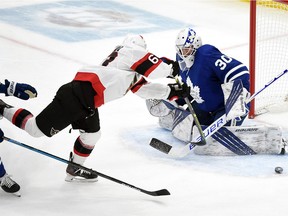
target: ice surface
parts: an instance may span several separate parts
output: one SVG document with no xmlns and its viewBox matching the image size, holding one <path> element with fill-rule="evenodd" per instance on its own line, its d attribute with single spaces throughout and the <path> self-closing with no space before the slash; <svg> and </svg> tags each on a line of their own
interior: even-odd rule
<svg viewBox="0 0 288 216">
<path fill-rule="evenodd" d="M 171 192 L 171 196 L 161 197 L 153 197 L 102 178 L 97 183 L 91 184 L 68 183 L 64 181 L 66 164 L 65 164 L 7 142 L 0 143 L 0 154 L 7 170 L 21 186 L 22 198 L 14 197 L 0 190 L 0 215 L 52 215 L 149 216 L 163 215 L 167 216 L 186 215 L 213 216 L 246 216 L 253 215 L 269 216 L 273 215 L 286 216 L 288 212 L 288 163 L 287 156 L 265 155 L 230 157 L 218 157 L 191 155 L 181 159 L 175 159 L 155 150 L 149 146 L 150 138 L 155 137 L 180 146 L 184 144 L 176 141 L 169 133 L 158 126 L 157 119 L 149 115 L 143 100 L 131 94 L 123 98 L 105 105 L 99 109 L 102 132 L 102 137 L 85 165 L 103 173 L 144 189 L 153 191 L 165 188 Z M 34 22 L 23 19 L 26 25 L 31 25 L 29 29 L 6 22 L 0 20 L 0 62 L 1 80 L 8 79 L 32 84 L 37 88 L 39 95 L 35 100 L 21 101 L 12 97 L 4 98 L 7 103 L 27 108 L 36 115 L 52 100 L 58 88 L 63 84 L 72 80 L 78 68 L 85 64 L 99 64 L 123 38 L 116 30 L 115 37 L 106 37 L 76 42 L 66 42 L 32 31 Z M 156 0 L 141 1 L 131 0 L 116 1 L 141 10 L 177 21 L 186 26 L 191 25 L 198 29 L 201 34 L 204 43 L 210 43 L 218 47 L 227 54 L 239 59 L 248 65 L 249 15 L 248 3 L 239 1 L 193 0 Z M 1 126 L 6 136 L 66 159 L 78 134 L 76 130 L 69 134 L 69 127 L 52 138 L 33 138 L 5 120 L 1 120 Z M 174 40 L 179 28 L 171 26 L 165 30 L 147 32 L 143 34 L 151 51 L 160 56 L 174 57 Z M 280 125 L 287 130 L 287 112 L 276 111 L 257 117 L 256 122 Z M 36 1 L 2 1 L 0 8 L 5 10 L 20 7 L 33 5 Z M 42 22 L 43 26 L 50 25 L 44 16 L 45 12 L 40 10 L 35 19 Z M 281 175 L 274 174 L 275 166 L 281 166 L 285 169 Z M 56 3 L 60 5 L 61 1 L 42 1 L 36 3 Z M 84 5 L 86 1 L 77 1 Z"/>
</svg>

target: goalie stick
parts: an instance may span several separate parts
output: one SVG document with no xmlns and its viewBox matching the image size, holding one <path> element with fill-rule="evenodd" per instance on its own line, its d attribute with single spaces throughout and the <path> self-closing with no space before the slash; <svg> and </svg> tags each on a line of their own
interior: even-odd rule
<svg viewBox="0 0 288 216">
<path fill-rule="evenodd" d="M 184 146 L 180 148 L 174 148 L 170 145 L 156 138 L 152 138 L 150 142 L 150 146 L 162 152 L 172 156 L 172 157 L 176 157 L 179 158 L 187 156 L 193 149 L 196 145 L 190 142 L 189 142 Z M 220 117 L 204 130 L 203 131 L 204 134 L 206 138 L 210 137 L 211 136 L 222 127 L 227 123 L 226 114 L 226 113 Z M 288 69 L 286 69 L 264 85 L 261 89 L 254 93 L 246 102 L 247 103 L 251 102 L 256 96 L 264 90 L 281 77 L 288 72 Z M 196 141 L 197 141 L 201 140 L 201 136 L 197 136 Z"/>
<path fill-rule="evenodd" d="M 197 116 L 188 98 L 189 97 L 185 97 L 184 99 L 193 118 L 196 126 L 198 130 L 201 137 L 201 139 L 196 142 L 191 142 L 191 144 L 196 145 L 205 145 L 206 143 L 205 135 L 204 134 L 201 126 Z M 181 84 L 178 78 L 179 77 L 175 77 L 175 80 L 179 87 L 181 88 Z M 191 137 L 190 138 L 191 140 Z"/>
<path fill-rule="evenodd" d="M 170 193 L 167 189 L 163 189 L 155 191 L 148 191 L 135 186 L 120 180 L 107 175 L 94 170 L 67 160 L 57 156 L 41 150 L 30 146 L 12 139 L 4 136 L 3 139 L 7 141 L 20 146 L 26 148 L 30 150 L 41 154 L 59 161 L 73 166 L 86 171 L 91 172 L 97 175 L 109 180 L 128 187 L 136 190 L 149 195 L 154 196 L 161 196 L 170 195 Z"/>
<path fill-rule="evenodd" d="M 188 98 L 186 96 L 184 99 L 185 101 L 188 106 L 190 112 L 193 117 L 193 118 L 195 122 L 195 124 L 200 134 L 201 139 L 198 141 L 197 139 L 197 142 L 191 142 L 191 144 L 196 145 L 205 145 L 206 143 L 205 135 L 204 134 L 201 126 L 197 116 Z"/>
</svg>

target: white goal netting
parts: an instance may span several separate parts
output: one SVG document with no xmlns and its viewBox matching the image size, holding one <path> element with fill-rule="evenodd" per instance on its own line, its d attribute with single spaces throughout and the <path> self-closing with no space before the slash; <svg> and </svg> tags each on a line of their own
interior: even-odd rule
<svg viewBox="0 0 288 216">
<path fill-rule="evenodd" d="M 258 0 L 256 8 L 256 45 L 255 50 L 256 54 L 255 67 L 255 89 L 257 90 L 263 87 L 271 79 L 288 68 L 288 2 L 284 1 Z M 274 108 L 288 101 L 288 75 L 286 74 L 259 95 L 255 100 L 255 114 L 257 115 Z"/>
</svg>

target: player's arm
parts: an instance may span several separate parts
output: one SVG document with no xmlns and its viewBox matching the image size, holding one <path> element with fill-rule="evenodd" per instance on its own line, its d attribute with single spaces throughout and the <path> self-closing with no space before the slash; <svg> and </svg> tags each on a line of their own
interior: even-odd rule
<svg viewBox="0 0 288 216">
<path fill-rule="evenodd" d="M 152 53 L 143 51 L 141 50 L 134 50 L 133 52 L 134 62 L 132 63 L 130 69 L 144 76 L 152 79 L 163 78 L 171 76 L 174 72 L 172 71 L 176 70 L 170 60 L 170 64 L 164 62 L 163 60 Z"/>
<path fill-rule="evenodd" d="M 170 84 L 166 85 L 154 82 L 149 82 L 143 77 L 135 83 L 130 89 L 132 92 L 141 97 L 145 99 L 161 99 L 176 100 L 180 98 L 182 98 L 189 97 L 190 93 L 190 87 L 189 87 L 185 84 L 180 85 L 177 83 Z"/>
</svg>

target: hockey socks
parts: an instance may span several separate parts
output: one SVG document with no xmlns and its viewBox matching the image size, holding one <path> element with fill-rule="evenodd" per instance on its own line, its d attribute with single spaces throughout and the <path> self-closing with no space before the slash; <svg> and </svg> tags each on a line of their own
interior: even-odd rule
<svg viewBox="0 0 288 216">
<path fill-rule="evenodd" d="M 4 109 L 3 115 L 5 118 L 11 122 L 16 126 L 24 130 L 27 120 L 34 116 L 28 111 L 28 110 L 20 108 L 21 109 L 14 108 Z"/>
<path fill-rule="evenodd" d="M 87 157 L 89 157 L 89 156 L 94 148 L 94 145 L 89 145 L 85 144 L 82 142 L 80 137 L 78 137 L 75 142 L 74 145 L 74 158 L 73 162 L 77 163 L 78 164 L 83 164 Z"/>
</svg>

